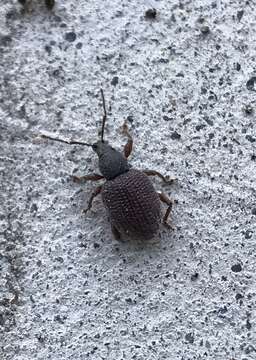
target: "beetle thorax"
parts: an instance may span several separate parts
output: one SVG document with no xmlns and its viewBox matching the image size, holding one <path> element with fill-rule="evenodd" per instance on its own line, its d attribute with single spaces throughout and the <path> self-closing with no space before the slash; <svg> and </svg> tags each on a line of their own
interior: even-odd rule
<svg viewBox="0 0 256 360">
<path fill-rule="evenodd" d="M 122 153 L 118 151 L 105 142 L 98 141 L 100 142 L 93 144 L 93 149 L 97 154 L 99 158 L 99 168 L 103 176 L 108 180 L 114 179 L 116 177 L 126 172 L 130 169 L 130 165 L 128 164 L 127 160 Z"/>
</svg>

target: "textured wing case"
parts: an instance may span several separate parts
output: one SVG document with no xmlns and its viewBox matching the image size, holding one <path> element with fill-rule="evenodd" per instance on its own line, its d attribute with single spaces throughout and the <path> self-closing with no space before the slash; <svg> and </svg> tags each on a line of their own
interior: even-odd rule
<svg viewBox="0 0 256 360">
<path fill-rule="evenodd" d="M 128 233 L 131 235 L 140 237 L 146 239 L 152 238 L 159 228 L 160 218 L 160 200 L 151 182 L 143 172 L 133 169 L 132 169 L 127 172 L 119 176 L 112 180 L 107 181 L 103 186 L 102 195 L 103 202 L 109 213 L 111 222 L 119 231 Z"/>
</svg>

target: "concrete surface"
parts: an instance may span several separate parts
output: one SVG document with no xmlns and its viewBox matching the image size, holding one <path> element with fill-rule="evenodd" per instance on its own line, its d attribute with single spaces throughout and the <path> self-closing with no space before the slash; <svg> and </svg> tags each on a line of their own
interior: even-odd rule
<svg viewBox="0 0 256 360">
<path fill-rule="evenodd" d="M 255 38 L 256 34 L 255 1 L 116 1 L 57 1 L 53 14 L 46 10 L 43 3 L 34 1 L 30 13 L 23 13 L 17 2 L 1 0 L 0 19 L 0 64 L 1 88 L 0 111 L 1 169 L 0 336 L 1 360 L 82 359 L 190 360 L 195 359 L 256 360 L 255 222 L 256 218 L 255 189 L 256 134 L 255 127 Z M 136 142 L 131 160 L 134 167 L 155 169 L 178 178 L 178 182 L 170 187 L 163 187 L 166 193 L 179 201 L 171 214 L 176 231 L 161 230 L 158 243 L 140 244 L 135 242 L 119 243 L 113 240 L 107 218 L 99 198 L 95 202 L 93 211 L 84 217 L 81 213 L 94 184 L 77 185 L 70 181 L 70 173 L 85 174 L 97 169 L 97 159 L 90 149 L 47 142 L 32 141 L 37 133 L 44 132 L 91 141 L 97 139 L 102 113 L 99 88 L 104 88 L 109 111 L 106 135 L 119 149 L 124 143 L 119 127 L 128 116 Z M 144 19 L 144 12 L 151 7 L 157 8 L 157 19 Z M 156 178 L 153 182 L 158 190 L 163 186 Z"/>
</svg>

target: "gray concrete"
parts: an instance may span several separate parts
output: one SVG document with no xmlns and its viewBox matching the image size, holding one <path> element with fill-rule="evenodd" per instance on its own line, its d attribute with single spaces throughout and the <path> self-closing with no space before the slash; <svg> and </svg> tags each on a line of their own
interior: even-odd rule
<svg viewBox="0 0 256 360">
<path fill-rule="evenodd" d="M 86 359 L 189 360 L 193 359 L 236 360 L 256 359 L 255 221 L 256 217 L 255 190 L 256 133 L 255 128 L 255 38 L 256 34 L 255 5 L 253 1 L 120 1 L 116 0 L 96 1 L 58 1 L 52 14 L 45 9 L 43 2 L 33 2 L 31 13 L 23 14 L 18 3 L 1 0 L 0 55 L 1 98 L 0 103 L 1 236 L 0 245 L 0 338 L 1 360 Z M 90 184 L 79 185 L 70 182 L 70 173 L 85 174 L 97 169 L 97 159 L 89 148 L 33 140 L 38 133 L 45 132 L 92 141 L 97 138 L 102 112 L 99 89 L 104 88 L 109 111 L 106 135 L 119 149 L 125 141 L 120 134 L 120 127 L 127 116 L 136 142 L 131 162 L 135 168 L 151 168 L 179 178 L 175 185 L 164 188 L 165 192 L 178 201 L 172 213 L 174 233 L 162 228 L 157 241 L 146 244 L 133 242 L 119 243 L 113 240 L 108 220 L 99 198 L 95 202 L 93 210 L 84 217 L 81 212 L 94 186 Z M 152 5 L 158 12 L 156 20 L 145 19 L 143 13 Z M 158 190 L 164 187 L 157 179 L 153 182 Z"/>
</svg>

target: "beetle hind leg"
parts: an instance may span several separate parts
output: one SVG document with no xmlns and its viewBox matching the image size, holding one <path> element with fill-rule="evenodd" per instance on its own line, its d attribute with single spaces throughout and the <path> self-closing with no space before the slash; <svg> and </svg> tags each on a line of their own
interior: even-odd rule
<svg viewBox="0 0 256 360">
<path fill-rule="evenodd" d="M 102 189 L 102 185 L 100 186 L 99 186 L 94 190 L 89 199 L 87 208 L 82 211 L 85 215 L 92 207 L 93 201 L 95 197 L 101 193 Z"/>
<path fill-rule="evenodd" d="M 168 196 L 162 192 L 157 194 L 159 194 L 159 196 L 160 200 L 164 203 L 168 205 L 168 207 L 162 221 L 163 225 L 169 229 L 175 230 L 174 226 L 167 222 L 168 219 L 174 202 L 172 199 L 168 198 Z"/>
</svg>

